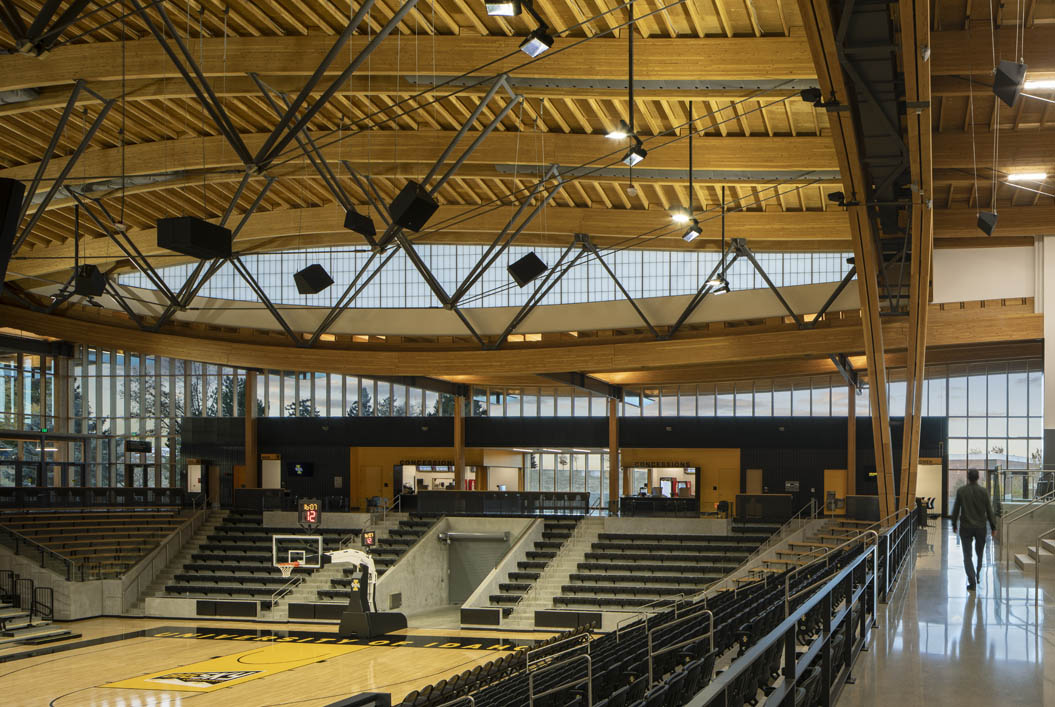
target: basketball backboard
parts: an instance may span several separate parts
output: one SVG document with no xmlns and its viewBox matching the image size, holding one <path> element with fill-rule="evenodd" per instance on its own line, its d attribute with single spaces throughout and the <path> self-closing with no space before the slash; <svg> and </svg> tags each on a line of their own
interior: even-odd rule
<svg viewBox="0 0 1055 707">
<path fill-rule="evenodd" d="M 310 569 L 315 569 L 321 567 L 323 554 L 323 536 L 311 535 L 272 535 L 272 564 L 277 566 L 281 563 L 298 563 L 298 567 Z"/>
</svg>

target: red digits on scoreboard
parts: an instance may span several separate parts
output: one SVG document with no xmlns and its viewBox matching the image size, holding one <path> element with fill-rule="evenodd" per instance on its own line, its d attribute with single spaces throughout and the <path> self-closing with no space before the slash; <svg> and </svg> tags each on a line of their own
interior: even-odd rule
<svg viewBox="0 0 1055 707">
<path fill-rule="evenodd" d="M 308 510 L 306 513 L 306 518 L 308 523 L 316 522 L 317 514 L 317 510 Z"/>
</svg>

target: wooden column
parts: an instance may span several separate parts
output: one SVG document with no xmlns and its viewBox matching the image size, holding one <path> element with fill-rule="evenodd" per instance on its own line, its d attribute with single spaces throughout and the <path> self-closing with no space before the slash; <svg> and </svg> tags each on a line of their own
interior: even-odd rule
<svg viewBox="0 0 1055 707">
<path fill-rule="evenodd" d="M 853 385 L 848 383 L 847 392 L 848 396 L 847 459 L 846 466 L 847 470 L 846 495 L 856 495 L 856 407 L 855 400 L 857 391 Z"/>
<path fill-rule="evenodd" d="M 467 399 L 463 396 L 455 396 L 454 417 L 454 438 L 455 486 L 457 490 L 463 490 L 465 485 L 465 426 L 464 413 Z"/>
<path fill-rule="evenodd" d="M 245 469 L 244 476 L 247 483 L 251 483 L 258 489 L 261 485 L 259 466 L 259 461 L 257 427 L 257 410 L 256 406 L 257 392 L 257 375 L 255 371 L 247 371 L 245 389 L 245 409 L 244 413 L 245 431 L 244 460 Z"/>
<path fill-rule="evenodd" d="M 922 0 L 904 0 L 899 7 L 906 98 L 909 104 L 919 107 L 906 113 L 907 140 L 914 188 L 911 215 L 911 243 L 908 344 L 907 349 L 906 404 L 901 463 L 900 508 L 915 508 L 916 483 L 919 455 L 921 404 L 923 394 L 929 290 L 933 249 L 933 209 L 930 200 L 934 195 L 932 143 L 931 72 L 930 65 L 917 48 L 930 46 L 931 27 L 930 3 Z"/>
<path fill-rule="evenodd" d="M 618 512 L 619 504 L 620 468 L 619 459 L 618 422 L 618 400 L 614 398 L 608 398 L 609 440 L 609 511 L 613 514 Z"/>
<path fill-rule="evenodd" d="M 870 183 L 859 146 L 862 137 L 855 119 L 857 99 L 848 86 L 840 61 L 832 8 L 826 0 L 797 0 L 823 97 L 849 109 L 829 113 L 829 123 L 846 197 L 851 239 L 853 246 L 861 312 L 863 340 L 868 372 L 870 406 L 881 518 L 895 510 L 896 500 L 894 485 L 884 341 L 880 313 L 878 278 L 883 262 L 872 233 L 872 222 L 865 203 L 870 192 Z M 913 55 L 920 53 L 914 48 Z"/>
</svg>

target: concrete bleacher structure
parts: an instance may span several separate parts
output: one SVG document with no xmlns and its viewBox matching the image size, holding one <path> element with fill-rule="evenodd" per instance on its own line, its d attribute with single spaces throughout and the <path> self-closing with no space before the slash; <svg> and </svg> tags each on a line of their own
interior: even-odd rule
<svg viewBox="0 0 1055 707">
<path fill-rule="evenodd" d="M 167 536 L 186 521 L 186 517 L 176 506 L 140 509 L 91 509 L 8 510 L 0 514 L 0 525 L 21 535 L 86 568 L 91 578 L 112 578 L 121 576 L 152 550 Z"/>
<path fill-rule="evenodd" d="M 569 584 L 562 585 L 560 595 L 554 597 L 554 605 L 581 608 L 624 608 L 661 603 L 665 600 L 696 593 L 741 565 L 760 544 L 766 541 L 777 526 L 747 526 L 733 525 L 731 534 L 688 533 L 635 533 L 601 532 L 583 561 L 577 564 L 577 571 L 569 575 Z"/>
<path fill-rule="evenodd" d="M 411 513 L 408 517 L 399 517 L 395 526 L 387 529 L 387 534 L 378 537 L 376 545 L 368 550 L 373 559 L 379 579 L 403 557 L 407 552 L 436 522 L 439 518 L 418 516 Z M 349 598 L 353 581 L 359 574 L 358 568 L 350 566 L 342 566 L 338 571 L 340 575 L 330 579 L 328 587 L 316 590 L 314 599 L 322 602 L 345 600 Z"/>
<path fill-rule="evenodd" d="M 509 616 L 517 605 L 530 590 L 545 569 L 572 536 L 580 518 L 573 516 L 544 518 L 541 539 L 533 541 L 532 549 L 525 553 L 525 559 L 517 561 L 516 569 L 508 572 L 504 582 L 498 583 L 499 592 L 488 595 L 490 606 L 500 608 L 504 617 Z"/>
<path fill-rule="evenodd" d="M 163 596 L 270 600 L 273 594 L 291 581 L 279 573 L 273 565 L 272 550 L 272 535 L 305 535 L 309 534 L 299 527 L 264 526 L 262 512 L 244 511 L 232 511 L 223 520 L 173 576 L 172 581 L 164 586 Z M 324 552 L 339 549 L 343 540 L 359 534 L 348 529 L 319 529 L 311 530 L 312 535 L 322 535 Z M 294 576 L 311 575 L 312 569 L 298 567 L 293 570 Z"/>
</svg>

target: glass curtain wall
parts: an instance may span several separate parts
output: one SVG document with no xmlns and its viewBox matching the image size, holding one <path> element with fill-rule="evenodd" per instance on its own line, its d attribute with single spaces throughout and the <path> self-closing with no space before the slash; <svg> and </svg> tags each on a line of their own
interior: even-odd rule
<svg viewBox="0 0 1055 707">
<path fill-rule="evenodd" d="M 718 262 L 718 253 L 703 251 L 652 251 L 627 249 L 603 254 L 607 262 L 634 298 L 687 295 L 694 293 Z M 350 281 L 371 255 L 366 249 L 320 249 L 242 256 L 243 261 L 275 304 L 332 306 L 344 288 L 334 287 L 313 295 L 299 295 L 290 273 L 315 262 L 323 265 L 338 283 Z M 405 253 L 400 250 L 352 304 L 352 308 L 416 308 L 440 306 L 433 294 Z M 833 252 L 827 253 L 756 253 L 756 259 L 778 287 L 841 281 L 850 268 L 846 261 L 852 253 Z M 463 307 L 503 307 L 523 305 L 534 288 L 517 288 L 510 280 L 505 267 L 532 251 L 551 266 L 560 258 L 564 248 L 512 246 L 484 274 L 459 303 Z M 569 270 L 543 299 L 542 305 L 610 301 L 622 296 L 604 267 L 594 258 L 588 258 Z M 417 252 L 449 292 L 459 285 L 485 252 L 485 246 L 418 244 Z M 207 282 L 200 292 L 203 297 L 253 302 L 248 308 L 261 308 L 254 293 L 228 264 Z M 767 285 L 749 263 L 741 259 L 726 273 L 734 290 L 762 289 Z M 178 289 L 193 270 L 192 264 L 159 268 L 160 274 L 173 289 Z M 136 287 L 152 288 L 145 275 L 135 272 L 120 275 L 120 283 Z"/>
<path fill-rule="evenodd" d="M 608 476 L 609 453 L 607 451 L 543 449 L 524 453 L 524 469 L 525 491 L 585 491 L 590 493 L 590 507 L 607 506 L 611 493 Z M 622 488 L 615 489 L 615 499 L 621 495 Z"/>
</svg>

